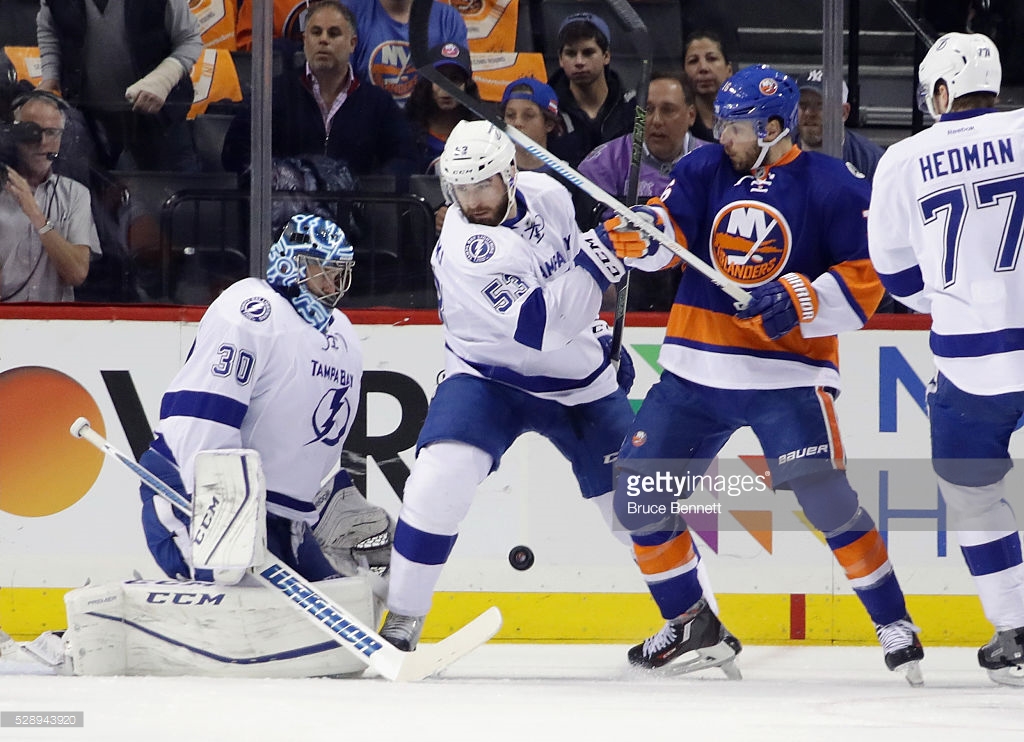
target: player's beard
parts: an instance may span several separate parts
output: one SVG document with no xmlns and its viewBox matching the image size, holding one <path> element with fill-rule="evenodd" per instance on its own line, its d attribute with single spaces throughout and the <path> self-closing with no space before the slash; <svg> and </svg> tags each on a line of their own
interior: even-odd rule
<svg viewBox="0 0 1024 742">
<path fill-rule="evenodd" d="M 756 140 L 744 147 L 735 147 L 731 151 L 727 149 L 726 153 L 736 171 L 742 173 L 748 173 L 750 172 L 760 153 L 760 148 Z"/>
<path fill-rule="evenodd" d="M 488 226 L 498 226 L 503 222 L 508 211 L 508 198 L 507 196 L 502 199 L 500 203 L 493 207 L 478 206 L 473 209 L 468 211 L 463 208 L 463 212 L 468 222 Z"/>
</svg>

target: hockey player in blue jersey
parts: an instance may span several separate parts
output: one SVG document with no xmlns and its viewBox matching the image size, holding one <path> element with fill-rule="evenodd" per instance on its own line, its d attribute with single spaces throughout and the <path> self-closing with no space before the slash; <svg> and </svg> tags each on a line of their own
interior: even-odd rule
<svg viewBox="0 0 1024 742">
<path fill-rule="evenodd" d="M 834 403 L 840 385 L 837 333 L 862 327 L 884 293 L 868 259 L 865 220 L 870 188 L 840 160 L 801 151 L 789 136 L 796 126 L 799 92 L 794 80 L 767 66 L 751 66 L 735 74 L 721 87 L 715 102 L 717 143 L 698 149 L 679 162 L 663 195 L 635 209 L 660 225 L 664 232 L 753 294 L 749 306 L 737 315 L 731 299 L 696 271 L 684 269 L 658 362 L 666 369 L 640 408 L 620 453 L 618 465 L 623 472 L 644 472 L 653 460 L 674 460 L 680 471 L 699 476 L 736 430 L 750 425 L 763 447 L 775 489 L 792 489 L 808 520 L 821 532 L 874 623 L 888 668 L 902 670 L 912 684 L 919 684 L 922 650 L 881 535 L 848 482 Z M 630 651 L 634 664 L 658 667 L 719 638 L 722 624 L 703 600 L 694 574 L 700 560 L 681 516 L 650 525 L 648 534 L 634 537 L 636 556 L 666 621 L 661 631 Z M 648 271 L 674 267 L 680 259 L 667 249 L 614 220 L 605 223 L 627 265 Z"/>
<path fill-rule="evenodd" d="M 889 147 L 877 170 L 868 224 L 870 254 L 885 286 L 895 298 L 915 310 L 932 314 L 930 345 L 938 372 L 927 395 L 933 464 L 966 564 L 975 582 L 986 617 L 997 630 L 992 640 L 978 651 L 979 662 L 995 682 L 1024 687 L 1024 568 L 1018 522 L 1007 500 L 1005 477 L 1012 465 L 1007 447 L 1024 411 L 1024 278 L 1018 262 L 1022 233 L 1021 207 L 1024 202 L 1024 111 L 995 112 L 994 105 L 1000 88 L 1001 68 L 996 45 L 982 34 L 949 33 L 935 42 L 919 66 L 920 102 L 936 120 L 931 128 Z"/>
<path fill-rule="evenodd" d="M 386 617 L 380 635 L 403 650 L 415 649 L 435 586 L 478 485 L 499 466 L 504 451 L 522 434 L 532 430 L 548 438 L 571 463 L 583 496 L 595 503 L 611 526 L 615 522 L 612 513 L 612 464 L 633 414 L 626 395 L 633 378 L 632 364 L 625 352 L 618 370 L 609 363 L 610 330 L 597 318 L 604 290 L 625 275 L 623 264 L 595 232 L 579 233 L 569 192 L 546 174 L 516 171 L 513 141 L 488 122 L 460 122 L 450 135 L 438 165 L 449 208 L 431 262 L 438 290 L 446 353 L 445 378 L 438 387 L 417 442 L 417 459 L 406 485 L 394 541 Z"/>
<path fill-rule="evenodd" d="M 309 215 L 293 216 L 270 251 L 266 281 L 249 277 L 230 286 L 207 308 L 186 361 L 163 396 L 154 440 L 139 462 L 187 497 L 191 494 L 196 453 L 216 449 L 253 449 L 260 454 L 267 491 L 267 544 L 269 551 L 311 581 L 354 572 L 359 555 L 383 570 L 390 550 L 388 515 L 383 509 L 369 505 L 353 486 L 344 469 L 322 484 L 337 465 L 359 403 L 363 359 L 358 338 L 349 320 L 336 306 L 352 282 L 353 249 L 342 229 L 329 220 Z M 143 484 L 143 525 L 149 549 L 162 570 L 173 579 L 210 579 L 213 575 L 191 569 L 188 522 Z"/>
</svg>

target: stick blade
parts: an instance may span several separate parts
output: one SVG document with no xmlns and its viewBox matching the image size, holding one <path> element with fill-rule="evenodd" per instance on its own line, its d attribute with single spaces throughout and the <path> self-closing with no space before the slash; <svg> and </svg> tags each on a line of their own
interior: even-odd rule
<svg viewBox="0 0 1024 742">
<path fill-rule="evenodd" d="M 486 642 L 496 634 L 502 625 L 502 617 L 500 611 L 496 606 L 492 606 L 460 629 L 436 644 L 422 645 L 405 657 L 394 679 L 400 681 L 414 681 L 423 679 L 447 667 Z"/>
</svg>

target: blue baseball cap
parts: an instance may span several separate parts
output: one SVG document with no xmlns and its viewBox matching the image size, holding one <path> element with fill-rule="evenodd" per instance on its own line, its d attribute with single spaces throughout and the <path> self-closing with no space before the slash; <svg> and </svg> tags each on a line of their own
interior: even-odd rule
<svg viewBox="0 0 1024 742">
<path fill-rule="evenodd" d="M 557 95 L 550 86 L 534 78 L 525 77 L 515 80 L 507 85 L 502 95 L 501 106 L 503 110 L 509 100 L 529 100 L 538 105 L 542 112 L 546 112 L 557 118 L 559 112 Z M 529 90 L 515 90 L 525 86 Z"/>
<path fill-rule="evenodd" d="M 579 22 L 588 23 L 592 25 L 601 33 L 602 33 L 610 45 L 611 37 L 608 25 L 603 19 L 593 13 L 585 12 L 578 12 L 570 15 L 565 18 L 560 25 L 558 31 L 558 37 L 561 38 L 562 32 L 569 24 Z"/>
<path fill-rule="evenodd" d="M 472 66 L 469 50 L 453 42 L 448 42 L 431 48 L 428 52 L 426 61 L 434 67 L 439 68 L 446 65 L 454 65 L 462 69 L 468 76 L 472 77 Z"/>
</svg>

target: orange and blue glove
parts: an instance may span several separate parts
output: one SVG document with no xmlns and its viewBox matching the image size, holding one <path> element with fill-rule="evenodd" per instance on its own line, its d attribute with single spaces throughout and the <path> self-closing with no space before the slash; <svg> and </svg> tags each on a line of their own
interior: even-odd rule
<svg viewBox="0 0 1024 742">
<path fill-rule="evenodd" d="M 652 240 L 640 231 L 629 221 L 619 216 L 615 216 L 605 221 L 595 229 L 595 233 L 602 242 L 614 250 L 617 256 L 622 259 L 643 257 L 654 252 L 661 245 L 656 240 Z M 657 210 L 645 205 L 638 205 L 631 208 L 637 220 L 642 220 L 660 231 L 664 231 L 665 225 L 663 217 Z"/>
<path fill-rule="evenodd" d="M 751 289 L 751 302 L 735 315 L 741 320 L 760 320 L 761 328 L 766 336 L 771 340 L 775 340 L 787 334 L 800 324 L 812 321 L 816 316 L 818 308 L 818 296 L 808 277 L 798 273 L 787 273 L 779 279 Z"/>
</svg>

